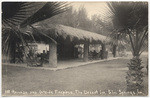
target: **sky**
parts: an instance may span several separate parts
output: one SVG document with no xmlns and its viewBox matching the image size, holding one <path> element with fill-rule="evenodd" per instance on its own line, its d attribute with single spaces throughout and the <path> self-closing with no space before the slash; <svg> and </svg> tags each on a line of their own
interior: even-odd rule
<svg viewBox="0 0 150 98">
<path fill-rule="evenodd" d="M 102 19 L 103 18 L 108 14 L 106 14 L 108 11 L 108 7 L 106 3 L 107 2 L 73 2 L 70 4 L 74 7 L 73 8 L 77 10 L 80 6 L 84 6 L 87 11 L 88 17 L 91 18 L 91 16 L 95 14 L 100 15 L 101 15 Z"/>
</svg>

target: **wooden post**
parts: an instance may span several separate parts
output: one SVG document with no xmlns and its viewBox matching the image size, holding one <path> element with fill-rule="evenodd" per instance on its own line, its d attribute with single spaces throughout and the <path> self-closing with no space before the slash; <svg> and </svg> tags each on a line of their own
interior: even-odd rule
<svg viewBox="0 0 150 98">
<path fill-rule="evenodd" d="M 49 66 L 51 67 L 55 67 L 56 69 L 57 65 L 57 44 L 53 42 L 52 42 L 50 43 L 49 44 Z"/>
<path fill-rule="evenodd" d="M 88 60 L 88 55 L 89 49 L 89 45 L 90 44 L 86 43 L 84 45 L 84 54 L 83 59 L 86 63 Z"/>
<path fill-rule="evenodd" d="M 116 57 L 116 51 L 117 45 L 113 45 L 113 52 L 112 50 L 113 57 Z"/>
<path fill-rule="evenodd" d="M 106 48 L 105 44 L 102 44 L 102 55 L 101 59 L 104 59 L 105 58 L 105 54 Z"/>
</svg>

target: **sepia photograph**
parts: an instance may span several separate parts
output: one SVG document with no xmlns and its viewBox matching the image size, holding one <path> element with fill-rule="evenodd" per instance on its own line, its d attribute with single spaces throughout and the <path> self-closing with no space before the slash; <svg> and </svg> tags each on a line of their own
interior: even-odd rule
<svg viewBox="0 0 150 98">
<path fill-rule="evenodd" d="M 38 96 L 42 97 L 44 96 L 87 97 L 112 97 L 143 96 L 147 97 L 149 92 L 148 85 L 148 70 L 149 72 L 148 58 L 148 1 L 93 1 L 49 1 L 45 2 L 31 1 L 19 1 L 15 2 L 11 1 L 3 1 L 1 4 L 1 35 L 2 39 L 1 44 L 1 75 L 2 79 L 1 92 L 1 96 Z"/>
</svg>

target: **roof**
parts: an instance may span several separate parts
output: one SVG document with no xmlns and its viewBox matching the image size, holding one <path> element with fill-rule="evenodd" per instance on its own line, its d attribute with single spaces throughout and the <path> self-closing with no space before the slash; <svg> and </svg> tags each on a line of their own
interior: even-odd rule
<svg viewBox="0 0 150 98">
<path fill-rule="evenodd" d="M 71 27 L 58 24 L 57 25 L 47 24 L 38 24 L 34 25 L 35 28 L 43 32 L 52 37 L 52 36 L 63 37 L 65 40 L 68 36 L 70 39 L 70 41 L 75 41 L 73 40 L 80 41 L 87 41 L 92 43 L 93 42 L 103 42 L 101 43 L 106 42 L 108 42 L 110 39 L 108 37 L 101 35 L 97 33 L 91 32 L 84 30 L 79 29 Z"/>
</svg>

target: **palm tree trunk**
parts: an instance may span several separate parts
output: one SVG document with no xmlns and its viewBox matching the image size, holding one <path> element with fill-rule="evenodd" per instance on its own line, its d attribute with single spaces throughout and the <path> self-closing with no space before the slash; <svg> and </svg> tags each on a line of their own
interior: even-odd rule
<svg viewBox="0 0 150 98">
<path fill-rule="evenodd" d="M 127 91 L 131 91 L 137 93 L 138 95 L 138 91 L 143 91 L 143 72 L 141 71 L 143 67 L 141 65 L 142 60 L 140 58 L 139 48 L 143 46 L 139 46 L 138 43 L 139 39 L 138 38 L 138 32 L 136 32 L 136 36 L 135 43 L 133 43 L 133 37 L 131 37 L 131 33 L 130 31 L 129 36 L 132 48 L 133 52 L 132 50 L 133 57 L 128 64 L 129 71 L 128 69 L 126 78 L 127 86 Z"/>
<path fill-rule="evenodd" d="M 137 91 L 143 91 L 143 83 L 142 85 L 143 81 L 143 72 L 140 70 L 144 67 L 141 66 L 141 62 L 142 60 L 138 57 L 140 56 L 134 56 L 131 60 L 130 58 L 130 63 L 128 63 L 128 65 L 129 71 L 128 69 L 126 78 L 127 86 L 127 91 L 131 91 L 137 93 L 139 92 Z"/>
</svg>

